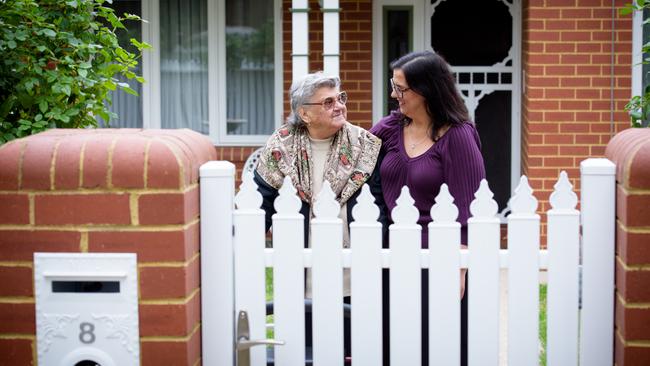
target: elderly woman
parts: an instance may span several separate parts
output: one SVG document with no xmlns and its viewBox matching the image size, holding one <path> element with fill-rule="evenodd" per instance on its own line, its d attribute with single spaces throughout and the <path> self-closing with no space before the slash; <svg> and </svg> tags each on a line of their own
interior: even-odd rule
<svg viewBox="0 0 650 366">
<path fill-rule="evenodd" d="M 347 94 L 340 90 L 340 79 L 336 76 L 329 76 L 318 71 L 292 83 L 289 93 L 291 112 L 287 119 L 287 123 L 274 132 L 267 142 L 255 172 L 255 180 L 264 199 L 262 208 L 266 211 L 266 228 L 271 227 L 271 216 L 275 213 L 273 202 L 276 197 L 285 177 L 289 176 L 302 202 L 301 213 L 305 218 L 305 243 L 309 244 L 309 228 L 308 221 L 312 216 L 313 204 L 325 181 L 329 182 L 341 207 L 340 217 L 344 220 L 344 246 L 349 244 L 348 225 L 352 220 L 351 211 L 364 183 L 368 183 L 382 214 L 380 221 L 385 224 L 385 209 L 378 172 L 375 168 L 381 145 L 380 139 L 361 128 L 347 121 Z"/>
</svg>

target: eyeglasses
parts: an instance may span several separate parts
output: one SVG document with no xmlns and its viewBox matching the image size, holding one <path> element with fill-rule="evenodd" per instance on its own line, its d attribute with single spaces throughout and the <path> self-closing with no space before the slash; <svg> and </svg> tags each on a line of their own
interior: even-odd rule
<svg viewBox="0 0 650 366">
<path fill-rule="evenodd" d="M 390 82 L 392 88 L 400 99 L 403 98 L 404 92 L 405 92 L 412 89 L 410 88 L 402 88 L 398 86 L 394 83 L 393 79 L 391 77 Z"/>
<path fill-rule="evenodd" d="M 335 104 L 336 101 L 344 105 L 346 104 L 348 97 L 346 92 L 344 91 L 343 91 L 338 94 L 337 94 L 335 98 L 333 97 L 329 97 L 325 98 L 322 102 L 314 103 L 303 103 L 303 105 L 322 105 L 322 106 L 325 110 L 329 110 L 333 108 Z"/>
</svg>

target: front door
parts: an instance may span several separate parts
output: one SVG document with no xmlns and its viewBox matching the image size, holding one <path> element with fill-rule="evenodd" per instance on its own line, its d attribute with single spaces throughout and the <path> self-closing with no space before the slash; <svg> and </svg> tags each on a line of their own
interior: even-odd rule
<svg viewBox="0 0 650 366">
<path fill-rule="evenodd" d="M 375 66 L 373 74 L 373 120 L 377 121 L 396 106 L 390 97 L 390 87 L 387 82 L 391 74 L 388 64 L 393 60 L 408 52 L 415 50 L 430 49 L 442 55 L 451 65 L 471 117 L 475 122 L 481 138 L 487 178 L 503 216 L 507 209 L 507 201 L 520 176 L 520 87 L 521 63 L 520 59 L 521 31 L 521 0 L 488 0 L 469 3 L 461 0 L 381 0 L 373 4 L 373 22 L 377 23 L 373 43 L 373 62 Z"/>
</svg>

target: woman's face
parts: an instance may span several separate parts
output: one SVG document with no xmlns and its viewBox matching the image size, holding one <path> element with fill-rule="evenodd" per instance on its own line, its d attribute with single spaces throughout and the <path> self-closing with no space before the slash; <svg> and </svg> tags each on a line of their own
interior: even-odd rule
<svg viewBox="0 0 650 366">
<path fill-rule="evenodd" d="M 399 108 L 401 113 L 411 118 L 413 118 L 422 113 L 426 113 L 426 102 L 424 97 L 418 94 L 413 90 L 411 89 L 406 80 L 406 77 L 401 69 L 394 69 L 392 81 L 393 85 L 391 93 L 391 97 L 397 100 L 399 104 Z"/>
<path fill-rule="evenodd" d="M 309 105 L 302 105 L 302 110 L 301 117 L 306 124 L 311 137 L 318 139 L 326 139 L 336 134 L 344 125 L 347 120 L 347 109 L 345 105 L 342 101 L 345 101 L 346 97 L 341 97 L 340 92 L 338 88 L 323 87 L 316 90 L 316 92 L 309 101 Z"/>
</svg>

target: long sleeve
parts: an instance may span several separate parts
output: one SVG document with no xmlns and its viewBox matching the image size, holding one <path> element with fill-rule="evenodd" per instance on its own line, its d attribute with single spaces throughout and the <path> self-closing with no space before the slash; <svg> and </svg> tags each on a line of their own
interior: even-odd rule
<svg viewBox="0 0 650 366">
<path fill-rule="evenodd" d="M 463 244 L 467 244 L 467 221 L 470 216 L 469 207 L 474 198 L 474 194 L 479 187 L 481 180 L 485 178 L 485 170 L 483 158 L 480 149 L 480 141 L 476 130 L 471 124 L 466 124 L 452 129 L 447 132 L 451 134 L 447 142 L 448 144 L 444 160 L 444 181 L 448 185 L 450 193 L 454 198 L 454 202 L 459 210 L 459 214 L 458 221 L 462 224 L 461 239 Z"/>
</svg>

